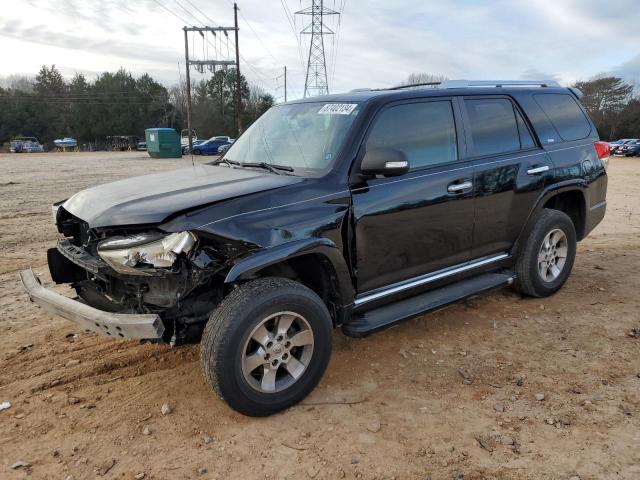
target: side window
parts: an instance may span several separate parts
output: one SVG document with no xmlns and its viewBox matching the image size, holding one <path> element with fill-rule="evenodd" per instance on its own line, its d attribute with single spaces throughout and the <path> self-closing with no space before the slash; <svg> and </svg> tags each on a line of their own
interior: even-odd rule
<svg viewBox="0 0 640 480">
<path fill-rule="evenodd" d="M 520 136 L 520 143 L 522 149 L 527 149 L 535 147 L 536 145 L 531 135 L 530 131 L 520 113 L 517 110 L 515 111 L 517 120 L 518 128 Z"/>
<path fill-rule="evenodd" d="M 575 100 L 570 94 L 535 94 L 534 98 L 558 132 L 561 138 L 566 141 L 578 140 L 587 137 L 591 131 L 591 127 L 587 119 Z"/>
<path fill-rule="evenodd" d="M 474 155 L 480 156 L 505 153 L 520 150 L 520 138 L 514 109 L 512 104 L 508 99 L 500 98 L 484 98 L 482 99 L 465 99 L 464 103 L 468 114 L 473 145 Z"/>
<path fill-rule="evenodd" d="M 451 101 L 433 101 L 398 105 L 388 108 L 378 115 L 366 141 L 366 149 L 390 148 L 402 151 L 407 155 L 412 170 L 427 166 L 451 162 L 458 159 L 455 123 Z"/>
</svg>

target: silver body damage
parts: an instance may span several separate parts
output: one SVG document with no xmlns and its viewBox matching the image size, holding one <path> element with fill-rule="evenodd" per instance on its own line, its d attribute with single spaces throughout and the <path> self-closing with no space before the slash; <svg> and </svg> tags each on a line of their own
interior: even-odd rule
<svg viewBox="0 0 640 480">
<path fill-rule="evenodd" d="M 20 272 L 20 277 L 23 285 L 31 300 L 48 312 L 61 316 L 75 323 L 84 330 L 89 330 L 105 336 L 117 338 L 160 339 L 164 332 L 164 325 L 157 314 L 119 314 L 102 311 L 43 287 L 33 271 L 29 269 Z"/>
</svg>

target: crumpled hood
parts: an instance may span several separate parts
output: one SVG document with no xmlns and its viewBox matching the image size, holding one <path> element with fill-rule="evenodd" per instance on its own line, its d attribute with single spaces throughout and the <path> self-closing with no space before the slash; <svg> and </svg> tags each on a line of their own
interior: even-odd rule
<svg viewBox="0 0 640 480">
<path fill-rule="evenodd" d="M 276 188 L 300 182 L 303 178 L 292 176 L 278 175 L 247 168 L 232 168 L 202 164 L 178 170 L 130 178 L 86 189 L 69 198 L 62 206 L 66 210 L 75 216 L 87 222 L 91 228 L 100 227 L 160 223 L 173 213 L 231 198 Z"/>
</svg>

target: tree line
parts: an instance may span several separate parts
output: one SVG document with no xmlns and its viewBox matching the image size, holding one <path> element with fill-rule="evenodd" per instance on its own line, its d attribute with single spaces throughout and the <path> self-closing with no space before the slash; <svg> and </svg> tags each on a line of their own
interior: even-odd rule
<svg viewBox="0 0 640 480">
<path fill-rule="evenodd" d="M 601 76 L 588 81 L 577 82 L 573 86 L 579 89 L 583 94 L 581 102 L 588 112 L 602 139 L 609 141 L 624 138 L 640 138 L 640 96 L 634 95 L 634 86 L 617 77 Z"/>
<path fill-rule="evenodd" d="M 186 128 L 187 102 L 185 82 L 167 88 L 145 73 L 137 78 L 124 69 L 99 75 L 91 82 L 82 73 L 66 80 L 53 64 L 50 68 L 44 65 L 33 79 L 17 76 L 10 77 L 0 89 L 0 146 L 18 136 L 35 136 L 48 148 L 52 147 L 54 139 L 69 137 L 77 139 L 80 145 L 90 145 L 94 148 L 108 147 L 107 137 L 125 135 L 143 137 L 146 128 L 167 127 L 179 130 Z M 219 70 L 211 78 L 192 83 L 192 117 L 193 127 L 201 139 L 215 135 L 237 136 L 235 117 L 235 69 Z M 274 104 L 274 98 L 257 86 L 252 85 L 241 75 L 242 124 L 245 128 Z"/>
</svg>

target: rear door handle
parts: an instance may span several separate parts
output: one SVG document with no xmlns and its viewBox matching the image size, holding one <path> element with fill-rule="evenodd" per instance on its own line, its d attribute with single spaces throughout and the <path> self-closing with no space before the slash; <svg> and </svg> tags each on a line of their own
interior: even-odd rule
<svg viewBox="0 0 640 480">
<path fill-rule="evenodd" d="M 548 165 L 544 165 L 542 166 L 534 167 L 527 170 L 527 174 L 532 175 L 534 175 L 548 171 L 550 169 Z"/>
<path fill-rule="evenodd" d="M 471 189 L 473 185 L 471 181 L 465 181 L 461 183 L 456 183 L 450 184 L 447 188 L 448 192 L 451 193 L 457 193 L 461 192 L 465 190 Z"/>
</svg>

